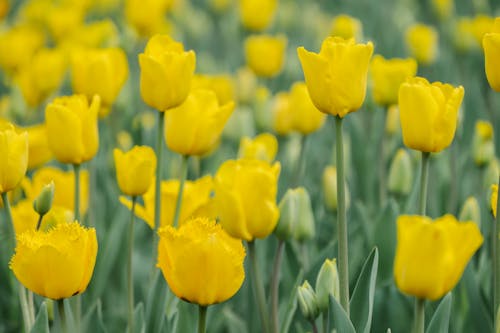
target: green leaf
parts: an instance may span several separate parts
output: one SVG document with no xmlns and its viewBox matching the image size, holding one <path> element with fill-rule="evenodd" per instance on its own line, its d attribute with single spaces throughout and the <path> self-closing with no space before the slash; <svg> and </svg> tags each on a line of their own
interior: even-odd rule
<svg viewBox="0 0 500 333">
<path fill-rule="evenodd" d="M 280 333 L 284 333 L 288 332 L 292 322 L 295 313 L 297 308 L 297 293 L 298 287 L 302 281 L 304 275 L 303 270 L 300 270 L 296 280 L 291 290 L 288 302 L 285 313 L 284 319 L 282 323 Z"/>
<path fill-rule="evenodd" d="M 45 302 L 44 301 L 41 305 L 35 320 L 35 322 L 33 326 L 30 331 L 32 333 L 49 333 L 48 316 L 47 311 L 47 307 Z"/>
<path fill-rule="evenodd" d="M 481 297 L 480 292 L 479 285 L 472 269 L 469 264 L 464 272 L 463 279 L 464 280 L 467 294 L 468 302 L 471 305 L 469 311 L 469 315 L 468 315 L 472 322 L 472 326 L 475 332 L 493 332 L 492 320 L 490 316 L 487 316 L 489 312 Z"/>
<path fill-rule="evenodd" d="M 177 307 L 177 318 L 175 326 L 174 332 L 182 333 L 187 332 L 195 332 L 197 328 L 198 320 L 198 306 L 184 301 L 179 301 Z"/>
<path fill-rule="evenodd" d="M 396 221 L 398 214 L 398 206 L 392 197 L 387 203 L 382 213 L 375 223 L 374 238 L 374 245 L 379 249 L 380 261 L 378 276 L 379 282 L 383 284 L 389 283 L 392 281 L 393 269 L 393 263 L 395 255 L 396 243 Z"/>
<path fill-rule="evenodd" d="M 108 332 L 104 324 L 102 312 L 102 304 L 100 299 L 97 299 L 88 309 L 82 319 L 82 332 L 92 332 L 99 333 L 99 332 L 103 333 Z"/>
<path fill-rule="evenodd" d="M 372 320 L 374 298 L 378 267 L 378 249 L 375 247 L 370 253 L 364 264 L 354 289 L 350 303 L 351 317 L 352 322 L 356 328 L 357 332 L 369 333 L 371 328 Z"/>
<path fill-rule="evenodd" d="M 451 310 L 452 298 L 452 294 L 450 291 L 443 299 L 440 303 L 434 314 L 426 331 L 426 333 L 447 333 L 449 328 L 449 323 Z"/>
<path fill-rule="evenodd" d="M 136 307 L 134 311 L 134 327 L 133 332 L 136 333 L 145 333 L 144 309 L 144 306 L 142 302 L 140 302 Z"/>
<path fill-rule="evenodd" d="M 357 333 L 352 323 L 346 313 L 342 307 L 334 297 L 330 296 L 330 307 L 329 305 L 330 312 L 330 316 L 334 319 L 329 322 L 333 323 L 333 327 L 339 332 L 346 333 Z"/>
<path fill-rule="evenodd" d="M 160 332 L 166 317 L 166 306 L 168 287 L 162 276 L 159 269 L 156 269 L 155 275 L 153 279 L 154 283 L 152 284 L 152 288 L 149 290 L 146 305 L 146 332 Z"/>
</svg>

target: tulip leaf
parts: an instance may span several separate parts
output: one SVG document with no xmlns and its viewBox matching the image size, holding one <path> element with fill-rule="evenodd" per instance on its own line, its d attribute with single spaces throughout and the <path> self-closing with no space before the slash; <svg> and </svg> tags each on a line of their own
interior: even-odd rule
<svg viewBox="0 0 500 333">
<path fill-rule="evenodd" d="M 174 328 L 173 332 L 183 333 L 184 332 L 195 332 L 197 327 L 197 317 L 193 317 L 193 313 L 198 313 L 198 306 L 189 303 L 184 301 L 179 301 L 177 307 L 177 319 Z M 192 319 L 196 318 L 196 320 Z"/>
<path fill-rule="evenodd" d="M 82 320 L 82 332 L 100 332 L 104 333 L 107 332 L 106 328 L 103 321 L 102 308 L 102 304 L 100 299 L 97 299 L 88 309 L 84 316 Z"/>
<path fill-rule="evenodd" d="M 370 253 L 364 264 L 354 289 L 350 303 L 351 317 L 352 322 L 356 328 L 356 332 L 363 332 L 368 333 L 371 329 L 376 280 L 377 279 L 378 263 L 378 250 L 376 246 Z"/>
<path fill-rule="evenodd" d="M 378 276 L 379 283 L 391 283 L 393 272 L 393 263 L 395 255 L 396 243 L 396 221 L 398 214 L 398 208 L 396 202 L 391 198 L 387 203 L 379 218 L 376 221 L 374 233 L 375 246 L 379 249 L 380 261 Z"/>
<path fill-rule="evenodd" d="M 146 332 L 160 332 L 164 323 L 166 315 L 166 305 L 168 289 L 167 284 L 164 280 L 158 268 L 153 279 L 154 282 L 148 293 L 146 305 Z"/>
<path fill-rule="evenodd" d="M 32 333 L 49 333 L 48 316 L 47 311 L 47 307 L 45 302 L 44 301 L 40 307 L 40 308 L 36 317 L 35 322 L 33 326 L 30 331 Z"/>
<path fill-rule="evenodd" d="M 468 303 L 472 305 L 469 310 L 469 316 L 472 321 L 472 326 L 475 332 L 492 332 L 493 328 L 490 315 L 488 317 L 488 311 L 486 306 L 481 296 L 478 282 L 470 265 L 468 265 L 464 272 L 463 279 L 465 283 L 466 291 L 467 293 Z"/>
<path fill-rule="evenodd" d="M 291 290 L 287 306 L 285 312 L 285 316 L 283 321 L 281 327 L 280 333 L 284 333 L 288 332 L 292 322 L 295 313 L 297 308 L 297 295 L 298 287 L 302 281 L 304 275 L 303 270 L 300 270 L 298 274 L 294 284 Z"/>
<path fill-rule="evenodd" d="M 450 291 L 443 299 L 440 303 L 433 316 L 425 333 L 447 333 L 449 328 L 449 323 L 451 310 L 452 300 L 452 294 Z"/>
<path fill-rule="evenodd" d="M 330 307 L 329 305 L 330 312 L 330 316 L 334 319 L 329 321 L 333 324 L 333 328 L 335 328 L 337 332 L 348 333 L 357 333 L 351 321 L 342 307 L 334 297 L 330 296 Z"/>
<path fill-rule="evenodd" d="M 133 333 L 145 333 L 144 311 L 144 306 L 142 302 L 140 302 L 136 307 L 134 311 L 134 326 Z"/>
</svg>

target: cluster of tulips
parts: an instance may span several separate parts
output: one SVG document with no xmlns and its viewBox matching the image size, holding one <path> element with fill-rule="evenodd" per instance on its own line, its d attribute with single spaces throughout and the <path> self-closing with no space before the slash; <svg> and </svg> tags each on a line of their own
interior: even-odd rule
<svg viewBox="0 0 500 333">
<path fill-rule="evenodd" d="M 437 57 L 438 35 L 430 26 L 415 24 L 405 33 L 411 58 L 386 58 L 374 52 L 373 42 L 363 43 L 362 22 L 344 14 L 335 18 L 317 53 L 300 46 L 295 52 L 304 78 L 269 99 L 270 89 L 256 88 L 257 78 L 270 86 L 286 65 L 287 37 L 283 34 L 249 35 L 243 44 L 247 67 L 239 71 L 236 89 L 228 75 L 195 75 L 200 54 L 176 41 L 166 14 L 174 9 L 176 1 L 125 0 L 123 15 L 134 41 L 147 41 L 142 52 L 130 60 L 131 50 L 114 45 L 119 30 L 110 19 L 85 23 L 87 14 L 119 8 L 120 1 L 29 1 L 19 10 L 22 24 L 0 33 L 0 64 L 7 86 L 20 93 L 25 110 L 10 111 L 7 96 L 0 100 L 0 188 L 3 207 L 1 265 L 11 268 L 7 276 L 0 275 L 8 291 L 17 295 L 21 321 L 10 328 L 27 332 L 49 332 L 49 316 L 53 331 L 71 332 L 84 331 L 82 295 L 94 278 L 94 268 L 104 246 L 98 246 L 100 220 L 93 215 L 96 192 L 110 191 L 96 181 L 98 172 L 113 169 L 121 196 L 114 199 L 131 212 L 126 244 L 127 331 L 162 330 L 144 323 L 134 290 L 134 262 L 136 217 L 149 225 L 147 238 L 153 251 L 152 282 L 162 273 L 169 290 L 181 300 L 198 305 L 198 332 L 206 332 L 208 306 L 228 301 L 239 291 L 248 272 L 260 321 L 253 329 L 267 333 L 289 331 L 297 306 L 315 333 L 320 319 L 322 332 L 370 332 L 379 253 L 377 247 L 369 254 L 354 290 L 350 286 L 349 248 L 351 239 L 348 209 L 352 199 L 347 180 L 350 142 L 344 137 L 344 123 L 364 105 L 369 81 L 373 102 L 382 108 L 385 130 L 380 147 L 379 201 L 380 209 L 388 203 L 387 193 L 415 201 L 417 212 L 405 211 L 385 225 L 395 224 L 397 244 L 390 266 L 399 292 L 415 298 L 413 327 L 407 322 L 407 330 L 424 333 L 426 301 L 442 300 L 429 326 L 429 330 L 443 321 L 447 332 L 451 293 L 484 239 L 476 218 L 477 200 L 467 201 L 460 219 L 443 210 L 435 220 L 427 212 L 430 155 L 444 151 L 453 143 L 459 120 L 459 113 L 466 91 L 463 86 L 430 81 L 417 75 L 419 65 L 427 68 Z M 314 134 L 326 124 L 336 124 L 329 145 L 335 147 L 335 164 L 326 166 L 315 188 L 321 189 L 327 208 L 337 213 L 332 242 L 337 247 L 322 257 L 314 289 L 302 272 L 308 269 L 307 254 L 298 260 L 303 267 L 295 273 L 299 279 L 288 297 L 292 305 L 280 315 L 280 285 L 282 260 L 287 246 L 303 248 L 316 237 L 314 202 L 302 179 L 317 170 L 307 170 L 306 151 L 314 146 Z M 484 53 L 486 79 L 493 91 L 500 92 L 500 18 L 480 17 L 458 20 L 461 30 L 481 42 Z M 139 106 L 138 95 L 149 109 L 133 119 L 155 129 L 154 144 L 146 139 L 139 146 L 128 132 L 120 130 L 117 140 L 109 137 L 113 126 L 118 126 L 119 96 L 122 90 L 129 94 L 127 102 Z M 275 0 L 239 0 L 240 23 L 250 32 L 263 32 L 271 26 L 280 4 Z M 500 279 L 500 217 L 496 217 L 499 179 L 496 173 L 490 200 L 491 213 L 497 218 L 492 231 L 492 310 L 495 330 L 499 331 Z M 476 125 L 473 147 L 476 165 L 494 164 L 494 133 L 500 132 L 490 122 L 480 121 Z M 400 147 L 386 174 L 387 138 L 400 130 L 404 146 L 420 154 L 419 178 L 413 177 L 412 153 Z M 227 136 L 240 139 L 237 154 L 217 160 L 214 173 L 203 170 L 203 160 L 217 153 Z M 272 237 L 277 241 L 268 283 L 263 277 L 270 262 L 258 252 L 258 241 Z M 289 133 L 296 135 L 290 159 L 276 160 Z M 175 178 L 165 179 L 166 155 L 178 162 Z M 448 17 L 451 1 L 432 1 L 439 17 Z M 231 1 L 212 0 L 209 5 L 220 15 L 231 6 Z M 0 18 L 8 13 L 8 2 L 0 0 Z M 279 184 L 282 173 L 289 173 L 287 185 Z M 70 85 L 63 86 L 68 67 L 71 74 Z M 56 301 L 55 316 L 46 308 Z M 359 311 L 359 303 L 366 303 L 366 314 Z M 46 47 L 46 33 L 54 47 Z M 137 77 L 131 64 L 138 61 Z M 285 193 L 278 202 L 280 185 Z M 164 304 L 160 317 L 168 316 Z M 460 50 L 470 47 L 457 41 Z M 94 163 L 100 156 L 106 163 Z"/>
</svg>

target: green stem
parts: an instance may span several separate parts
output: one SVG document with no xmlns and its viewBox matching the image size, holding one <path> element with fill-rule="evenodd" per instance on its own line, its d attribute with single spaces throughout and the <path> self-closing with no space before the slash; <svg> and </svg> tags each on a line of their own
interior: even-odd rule
<svg viewBox="0 0 500 333">
<path fill-rule="evenodd" d="M 425 216 L 426 214 L 427 190 L 428 180 L 428 174 L 430 153 L 426 152 L 422 152 L 421 171 L 420 185 L 419 204 L 419 209 L 418 214 Z"/>
<path fill-rule="evenodd" d="M 185 181 L 187 177 L 188 165 L 189 156 L 187 155 L 183 155 L 182 160 L 180 174 L 178 195 L 177 196 L 175 209 L 173 221 L 173 226 L 176 227 L 178 226 L 182 201 L 184 186 Z"/>
<path fill-rule="evenodd" d="M 415 300 L 414 325 L 414 333 L 424 333 L 425 323 L 425 301 L 424 299 L 416 298 Z"/>
<path fill-rule="evenodd" d="M 346 215 L 345 193 L 344 166 L 343 146 L 342 123 L 343 119 L 339 117 L 335 117 L 336 125 L 336 155 L 337 177 L 337 188 L 338 208 L 337 212 L 338 236 L 339 275 L 340 297 L 340 302 L 349 318 L 349 290 L 348 257 L 348 237 Z"/>
<path fill-rule="evenodd" d="M 39 214 L 39 217 L 37 223 L 36 228 L 37 232 L 40 228 L 42 220 L 44 215 L 43 214 Z"/>
<path fill-rule="evenodd" d="M 31 290 L 27 290 L 28 300 L 28 308 L 30 320 L 31 325 L 34 325 L 35 321 L 35 313 L 34 304 L 33 293 Z"/>
<path fill-rule="evenodd" d="M 264 287 L 259 272 L 257 260 L 256 256 L 255 245 L 254 241 L 247 242 L 248 246 L 248 251 L 251 264 L 250 275 L 254 289 L 254 294 L 256 298 L 262 323 L 263 333 L 269 333 L 269 313 L 267 309 Z"/>
<path fill-rule="evenodd" d="M 493 257 L 493 263 L 494 285 L 494 301 L 493 318 L 496 318 L 500 303 L 500 261 L 499 263 L 500 255 L 500 243 L 499 239 L 500 227 L 500 197 L 497 201 L 496 216 L 495 222 L 493 228 L 493 246 L 494 250 Z M 499 327 L 497 322 L 495 319 L 495 332 L 497 332 Z M 499 178 L 498 185 L 500 189 L 500 176 Z"/>
<path fill-rule="evenodd" d="M 291 187 L 293 188 L 298 186 L 302 175 L 305 159 L 305 153 L 307 140 L 307 136 L 306 135 L 302 135 L 300 149 L 298 158 L 295 164 L 295 168 L 292 180 Z"/>
<path fill-rule="evenodd" d="M 154 221 L 155 239 L 157 239 L 157 231 L 160 225 L 161 209 L 161 184 L 162 172 L 163 160 L 162 156 L 163 146 L 164 119 L 165 112 L 158 112 L 158 127 L 156 147 L 157 163 L 156 177 L 155 184 L 155 208 Z"/>
<path fill-rule="evenodd" d="M 329 328 L 329 315 L 328 310 L 327 310 L 322 313 L 322 319 L 323 323 L 322 330 L 323 328 L 323 333 L 330 333 Z"/>
<path fill-rule="evenodd" d="M 198 328 L 198 333 L 205 333 L 206 331 L 206 320 L 207 306 L 205 306 L 199 305 L 198 309 L 199 309 Z"/>
<path fill-rule="evenodd" d="M 279 284 L 280 270 L 283 253 L 284 247 L 284 241 L 279 240 L 275 259 L 273 266 L 271 285 L 271 328 L 273 333 L 278 333 L 279 331 Z"/>
<path fill-rule="evenodd" d="M 134 242 L 134 217 L 136 201 L 137 201 L 137 196 L 132 196 L 132 201 L 131 218 L 129 228 L 129 237 L 128 260 L 127 265 L 128 287 L 128 322 L 129 332 L 132 333 L 134 332 L 134 300 L 133 277 L 133 263 L 132 259 Z"/>
<path fill-rule="evenodd" d="M 386 192 L 387 184 L 386 156 L 387 142 L 388 138 L 384 130 L 382 136 L 380 143 L 379 150 L 379 190 L 379 200 L 382 206 L 384 205 L 387 197 L 387 190 Z M 388 110 L 386 107 L 383 112 L 383 122 L 385 125 Z"/>
<path fill-rule="evenodd" d="M 31 329 L 33 324 L 30 320 L 30 311 L 27 300 L 26 295 L 26 290 L 24 286 L 20 284 L 19 285 L 18 292 L 22 313 L 24 326 L 25 328 L 25 332 L 30 332 Z"/>
<path fill-rule="evenodd" d="M 61 330 L 63 333 L 67 333 L 68 332 L 67 325 L 65 309 L 64 304 L 64 299 L 56 300 L 58 309 L 60 321 L 60 326 Z"/>
<path fill-rule="evenodd" d="M 80 221 L 80 166 L 79 164 L 75 164 L 73 165 L 74 173 L 75 186 L 74 191 L 74 217 L 76 221 L 80 222 L 81 225 L 83 221 Z"/>
<path fill-rule="evenodd" d="M 316 324 L 314 320 L 310 320 L 311 325 L 312 327 L 313 333 L 318 333 L 318 329 Z"/>
</svg>

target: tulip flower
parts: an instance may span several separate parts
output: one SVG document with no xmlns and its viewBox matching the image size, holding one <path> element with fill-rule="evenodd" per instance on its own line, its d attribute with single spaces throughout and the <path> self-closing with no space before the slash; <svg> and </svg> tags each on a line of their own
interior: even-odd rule
<svg viewBox="0 0 500 333">
<path fill-rule="evenodd" d="M 307 51 L 302 47 L 298 47 L 298 54 L 304 72 L 305 80 L 311 99 L 316 107 L 322 112 L 343 118 L 346 114 L 358 110 L 361 106 L 365 98 L 368 67 L 373 50 L 373 45 L 370 41 L 366 44 L 356 44 L 353 39 L 347 40 L 337 37 L 329 37 L 323 41 L 320 53 L 315 53 Z"/>
<path fill-rule="evenodd" d="M 139 54 L 139 62 L 141 70 L 140 83 L 140 87 L 141 95 L 146 104 L 161 112 L 178 106 L 183 103 L 187 97 L 190 90 L 190 85 L 195 67 L 195 55 L 194 51 L 189 51 L 185 52 L 182 44 L 173 40 L 168 35 L 155 35 L 148 41 L 144 53 Z"/>
<path fill-rule="evenodd" d="M 444 149 L 450 145 L 454 136 L 457 124 L 458 111 L 464 95 L 464 88 L 461 86 L 455 88 L 449 84 L 444 84 L 440 82 L 429 83 L 425 78 L 416 77 L 408 80 L 402 84 L 399 90 L 399 105 L 403 139 L 405 145 L 410 148 L 424 152 L 438 152 Z"/>
<path fill-rule="evenodd" d="M 500 92 L 500 17 L 497 17 L 494 22 L 493 28 L 490 32 L 485 34 L 482 40 L 483 47 L 485 56 L 485 69 L 487 78 L 490 85 L 493 90 Z"/>
<path fill-rule="evenodd" d="M 268 35 L 255 35 L 248 37 L 245 41 L 245 55 L 247 64 L 254 72 L 257 76 L 266 77 L 274 77 L 281 71 L 285 60 L 285 55 L 287 40 L 285 36 L 281 35 L 275 37 Z"/>
<path fill-rule="evenodd" d="M 78 27 L 66 36 L 63 41 L 60 42 L 61 46 L 67 49 L 71 52 L 75 51 L 79 52 L 83 49 L 89 49 L 107 47 L 111 45 L 116 45 L 119 38 L 119 34 L 118 29 L 111 19 L 106 19 L 99 21 L 94 21 Z"/>
<path fill-rule="evenodd" d="M 471 22 L 472 26 L 472 32 L 474 36 L 477 45 L 482 46 L 484 36 L 488 33 L 492 32 L 496 33 L 498 30 L 494 28 L 495 24 L 495 18 L 486 15 L 480 14 L 474 17 Z"/>
<path fill-rule="evenodd" d="M 454 0 L 432 0 L 431 3 L 434 11 L 437 15 L 439 19 L 443 20 L 449 18 L 452 14 L 454 10 Z"/>
<path fill-rule="evenodd" d="M 0 34 L 0 50 L 8 50 L 8 52 L 0 52 L 0 67 L 8 74 L 13 74 L 23 66 L 29 63 L 36 51 L 42 47 L 45 41 L 43 32 L 32 27 L 24 26 L 19 26 L 6 31 Z"/>
<path fill-rule="evenodd" d="M 194 75 L 191 86 L 191 90 L 202 89 L 206 89 L 214 91 L 217 97 L 219 104 L 223 105 L 234 100 L 235 100 L 235 91 L 234 84 L 232 78 L 228 75 Z"/>
<path fill-rule="evenodd" d="M 66 2 L 68 3 L 57 5 L 53 5 L 47 13 L 45 19 L 49 32 L 55 41 L 61 41 L 69 34 L 73 33 L 77 28 L 83 24 L 85 17 L 84 8 L 75 2 Z"/>
<path fill-rule="evenodd" d="M 245 275 L 243 265 L 243 261 L 245 257 L 245 251 L 241 241 L 233 238 L 224 231 L 220 224 L 216 224 L 214 220 L 199 217 L 189 220 L 177 229 L 170 226 L 163 227 L 159 230 L 160 240 L 158 247 L 158 266 L 161 270 L 172 292 L 181 299 L 204 306 L 223 302 L 232 297 L 239 289 L 243 282 Z"/>
<path fill-rule="evenodd" d="M 12 124 L 8 123 L 0 125 L 0 155 L 2 159 L 2 163 L 0 163 L 0 193 L 3 194 L 14 189 L 21 181 L 26 173 L 28 162 L 28 136 L 27 132 L 17 133 Z"/>
<path fill-rule="evenodd" d="M 253 140 L 247 137 L 244 137 L 241 139 L 238 153 L 238 157 L 244 159 L 253 159 L 262 160 L 270 163 L 274 160 L 278 150 L 278 142 L 275 136 L 271 134 L 267 133 L 263 133 L 256 136 Z"/>
<path fill-rule="evenodd" d="M 259 238 L 266 238 L 274 229 L 279 219 L 279 210 L 276 203 L 277 185 L 280 168 L 279 162 L 271 165 L 263 161 L 255 160 L 228 160 L 221 165 L 215 176 L 215 204 L 216 210 L 219 214 L 220 223 L 231 236 L 249 241 Z"/>
<path fill-rule="evenodd" d="M 27 177 L 20 183 L 28 199 L 32 201 L 36 198 L 45 185 L 53 181 L 55 186 L 54 201 L 53 200 L 54 206 L 60 206 L 70 210 L 74 211 L 75 176 L 73 171 L 66 172 L 54 167 L 45 167 L 39 169 L 33 173 L 31 182 Z M 81 213 L 84 215 L 86 212 L 88 207 L 89 187 L 89 176 L 87 170 L 82 170 L 81 173 L 80 195 L 79 193 Z"/>
<path fill-rule="evenodd" d="M 234 109 L 234 102 L 229 102 L 224 105 L 219 105 L 217 97 L 213 91 L 207 90 L 199 89 L 191 92 L 191 93 L 183 104 L 168 111 L 165 117 L 165 135 L 167 146 L 173 151 L 186 156 L 205 154 L 211 150 L 217 142 L 227 121 Z"/>
<path fill-rule="evenodd" d="M 28 134 L 28 170 L 31 170 L 41 166 L 52 159 L 53 155 L 49 147 L 48 141 L 48 137 L 45 124 L 39 124 L 24 128 Z"/>
<path fill-rule="evenodd" d="M 67 163 L 78 165 L 93 158 L 97 152 L 99 144 L 97 117 L 100 106 L 100 98 L 95 94 L 90 105 L 84 95 L 73 95 L 69 96 L 55 98 L 53 102 L 46 107 L 46 122 L 49 146 L 57 160 L 62 163 Z"/>
<path fill-rule="evenodd" d="M 135 146 L 129 151 L 125 153 L 118 149 L 113 150 L 114 155 L 118 184 L 122 193 L 132 196 L 142 195 L 146 193 L 153 181 L 156 165 L 156 157 L 153 149 L 147 146 Z"/>
<path fill-rule="evenodd" d="M 403 215 L 397 219 L 397 244 L 394 268 L 394 275 L 397 287 L 405 294 L 409 294 L 421 299 L 437 300 L 453 289 L 458 282 L 468 262 L 473 255 L 483 242 L 483 238 L 475 222 L 459 222 L 451 215 L 446 215 L 433 221 L 429 218 L 424 216 L 413 216 Z"/>
<path fill-rule="evenodd" d="M 491 184 L 491 190 L 490 205 L 490 209 L 494 217 L 496 218 L 497 214 L 497 210 L 498 192 L 498 186 L 497 184 L 493 184 L 492 186 Z"/>
<path fill-rule="evenodd" d="M 18 236 L 16 250 L 10 262 L 10 267 L 17 279 L 28 289 L 39 295 L 56 300 L 67 298 L 84 292 L 89 284 L 94 268 L 97 252 L 97 240 L 94 228 L 86 229 L 76 222 L 71 223 L 58 223 L 46 232 L 42 231 L 29 230 Z"/>
<path fill-rule="evenodd" d="M 340 37 L 346 39 L 350 39 L 352 38 L 358 41 L 362 39 L 363 33 L 362 23 L 357 19 L 348 15 L 341 14 L 335 17 L 332 22 L 331 27 L 330 36 L 335 37 Z"/>
<path fill-rule="evenodd" d="M 396 58 L 392 59 L 386 59 L 379 55 L 374 56 L 370 66 L 370 73 L 373 85 L 373 97 L 376 103 L 387 107 L 393 104 L 396 104 L 398 100 L 398 93 L 400 85 L 408 79 L 415 76 L 417 71 L 417 63 L 413 58 L 403 59 Z"/>
<path fill-rule="evenodd" d="M 290 134 L 293 130 L 293 116 L 291 111 L 290 100 L 290 94 L 286 92 L 280 92 L 275 95 L 272 101 L 271 105 L 272 121 L 273 129 L 277 134 L 282 135 L 286 135 Z"/>
<path fill-rule="evenodd" d="M 326 115 L 318 110 L 313 103 L 309 95 L 306 84 L 303 82 L 297 82 L 292 85 L 289 95 L 290 103 L 290 111 L 292 114 L 292 123 L 293 129 L 304 135 L 314 132 L 323 126 L 326 119 Z"/>
<path fill-rule="evenodd" d="M 87 49 L 74 52 L 71 65 L 72 85 L 74 93 L 82 94 L 86 95 L 89 100 L 95 95 L 100 95 L 102 106 L 99 113 L 100 117 L 106 116 L 109 112 L 113 103 L 117 97 L 128 76 L 128 65 L 125 52 L 119 48 L 107 48 L 105 49 Z"/>
<path fill-rule="evenodd" d="M 266 29 L 271 23 L 275 15 L 278 5 L 278 0 L 239 0 L 239 8 L 241 20 L 244 27 L 249 30 L 254 31 L 262 31 Z"/>
<path fill-rule="evenodd" d="M 171 29 L 165 17 L 168 10 L 173 0 L 126 0 L 124 6 L 124 10 L 126 22 L 141 36 L 148 37 L 158 33 L 169 33 Z"/>
<path fill-rule="evenodd" d="M 489 164 L 495 157 L 495 152 L 493 138 L 493 127 L 491 123 L 487 121 L 482 120 L 478 120 L 475 125 L 475 129 L 472 141 L 472 153 L 474 161 L 478 166 L 485 166 Z"/>
<path fill-rule="evenodd" d="M 420 63 L 424 65 L 429 65 L 433 63 L 436 59 L 438 55 L 438 34 L 435 29 L 429 26 L 422 24 L 415 24 L 409 28 L 406 32 L 406 43 L 412 56 Z"/>
</svg>

